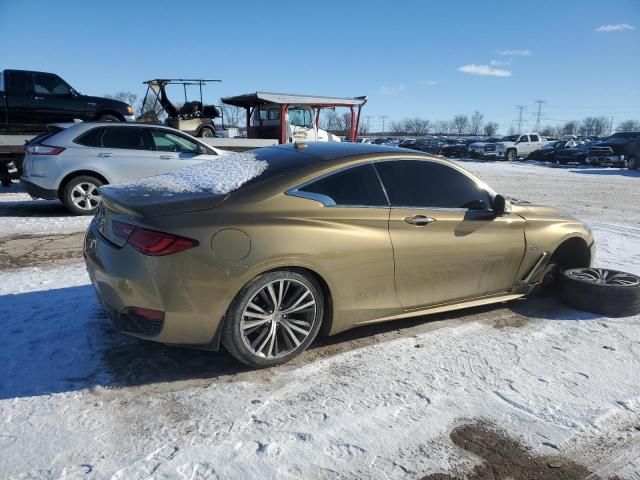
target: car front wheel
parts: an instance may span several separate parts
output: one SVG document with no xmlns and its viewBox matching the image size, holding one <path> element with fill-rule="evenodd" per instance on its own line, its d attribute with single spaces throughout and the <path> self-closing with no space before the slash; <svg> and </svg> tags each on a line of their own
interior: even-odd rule
<svg viewBox="0 0 640 480">
<path fill-rule="evenodd" d="M 99 193 L 98 188 L 104 183 L 95 177 L 87 176 L 78 176 L 69 181 L 64 188 L 62 196 L 62 200 L 65 205 L 73 214 L 80 215 L 94 215 L 101 201 L 101 197 Z"/>
<path fill-rule="evenodd" d="M 312 276 L 294 271 L 283 270 L 270 272 L 260 275 L 248 283 L 238 294 L 231 305 L 224 321 L 222 336 L 222 342 L 226 349 L 239 361 L 252 367 L 263 368 L 282 364 L 297 356 L 309 346 L 315 338 L 320 328 L 324 312 L 324 300 L 321 288 Z"/>
<path fill-rule="evenodd" d="M 517 154 L 515 150 L 508 150 L 506 154 L 506 159 L 511 162 L 511 161 L 515 161 L 517 158 Z"/>
</svg>

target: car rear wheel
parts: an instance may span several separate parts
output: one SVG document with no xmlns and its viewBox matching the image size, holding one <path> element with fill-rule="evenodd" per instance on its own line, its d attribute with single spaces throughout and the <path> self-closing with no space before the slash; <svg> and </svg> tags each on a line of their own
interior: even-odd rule
<svg viewBox="0 0 640 480">
<path fill-rule="evenodd" d="M 99 193 L 98 188 L 104 183 L 95 177 L 87 176 L 78 176 L 69 181 L 64 188 L 62 200 L 66 207 L 73 213 L 77 215 L 94 215 L 101 201 L 101 197 Z"/>
<path fill-rule="evenodd" d="M 613 317 L 631 316 L 640 313 L 640 277 L 632 274 L 618 271 L 598 268 L 573 268 L 564 271 L 560 279 L 560 297 L 564 303 L 576 309 Z"/>
<path fill-rule="evenodd" d="M 635 169 L 636 171 L 640 166 L 640 165 L 636 157 L 634 156 L 630 156 L 627 160 L 627 165 L 628 169 L 633 170 Z"/>
<path fill-rule="evenodd" d="M 278 365 L 286 362 L 298 355 L 307 348 L 316 337 L 321 325 L 324 311 L 324 297 L 318 284 L 311 276 L 294 271 L 275 271 L 260 275 L 247 284 L 239 293 L 230 307 L 223 325 L 222 342 L 226 349 L 239 361 L 252 367 L 262 368 Z"/>
</svg>

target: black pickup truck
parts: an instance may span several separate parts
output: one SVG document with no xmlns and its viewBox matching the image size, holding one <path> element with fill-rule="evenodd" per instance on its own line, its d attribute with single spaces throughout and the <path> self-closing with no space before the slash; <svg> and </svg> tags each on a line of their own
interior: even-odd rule
<svg viewBox="0 0 640 480">
<path fill-rule="evenodd" d="M 47 124 L 73 121 L 77 119 L 84 121 L 131 121 L 135 119 L 132 106 L 116 100 L 106 98 L 81 95 L 57 74 L 20 70 L 2 70 L 0 74 L 0 133 L 17 132 L 45 132 Z"/>
</svg>

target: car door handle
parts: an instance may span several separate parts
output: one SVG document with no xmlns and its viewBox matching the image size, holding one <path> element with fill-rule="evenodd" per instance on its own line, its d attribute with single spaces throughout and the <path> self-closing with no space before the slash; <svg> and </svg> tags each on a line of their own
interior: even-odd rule
<svg viewBox="0 0 640 480">
<path fill-rule="evenodd" d="M 412 216 L 404 217 L 404 221 L 409 224 L 417 226 L 424 226 L 432 223 L 436 221 L 434 218 L 422 215 L 416 215 Z"/>
<path fill-rule="evenodd" d="M 113 154 L 109 152 L 105 152 L 103 153 L 99 153 L 98 156 L 101 157 L 105 158 L 106 157 L 111 157 L 112 155 Z"/>
<path fill-rule="evenodd" d="M 159 158 L 165 160 L 174 159 L 177 157 L 170 155 L 161 155 Z"/>
</svg>

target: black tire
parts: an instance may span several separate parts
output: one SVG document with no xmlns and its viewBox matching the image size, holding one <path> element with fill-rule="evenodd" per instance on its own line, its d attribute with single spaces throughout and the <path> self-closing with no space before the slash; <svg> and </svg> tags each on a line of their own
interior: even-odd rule
<svg viewBox="0 0 640 480">
<path fill-rule="evenodd" d="M 640 277 L 630 274 L 613 270 L 586 268 L 565 269 L 560 278 L 560 298 L 566 304 L 578 310 L 590 312 L 611 317 L 631 316 L 640 313 Z M 593 272 L 606 271 L 609 279 L 614 278 L 614 275 L 625 275 L 623 278 L 634 279 L 634 284 L 628 285 L 608 283 L 599 283 L 592 280 L 576 277 L 576 273 L 585 277 L 593 276 Z"/>
<path fill-rule="evenodd" d="M 506 160 L 511 162 L 516 160 L 517 158 L 517 151 L 514 149 L 511 149 L 507 150 L 505 158 L 506 158 Z"/>
<path fill-rule="evenodd" d="M 122 121 L 122 119 L 114 115 L 110 114 L 102 114 L 98 117 L 98 121 L 105 122 L 117 122 Z"/>
<path fill-rule="evenodd" d="M 636 170 L 640 168 L 640 163 L 636 157 L 634 156 L 630 156 L 627 160 L 627 168 L 630 170 Z"/>
<path fill-rule="evenodd" d="M 61 199 L 70 212 L 76 215 L 94 215 L 100 202 L 100 197 L 96 198 L 97 191 L 98 187 L 102 186 L 104 182 L 97 178 L 90 176 L 81 175 L 73 178 L 65 185 Z M 81 194 L 79 190 L 85 191 L 89 194 L 84 201 L 78 199 Z"/>
<path fill-rule="evenodd" d="M 198 134 L 199 137 L 206 138 L 215 138 L 215 130 L 211 127 L 206 126 L 201 128 Z"/>
<path fill-rule="evenodd" d="M 310 275 L 288 270 L 279 270 L 259 275 L 242 288 L 230 306 L 224 320 L 221 341 L 229 353 L 242 363 L 255 368 L 264 368 L 283 364 L 303 352 L 315 339 L 321 326 L 324 313 L 324 298 L 322 290 L 315 279 Z M 315 303 L 312 325 L 308 334 L 293 350 L 278 356 L 261 356 L 250 350 L 243 338 L 241 324 L 244 312 L 248 305 L 260 291 L 268 285 L 279 280 L 287 280 L 295 284 L 304 286 L 311 294 Z M 285 330 L 282 324 L 276 323 L 276 335 L 284 345 Z M 276 343 L 276 350 L 280 344 Z"/>
</svg>

